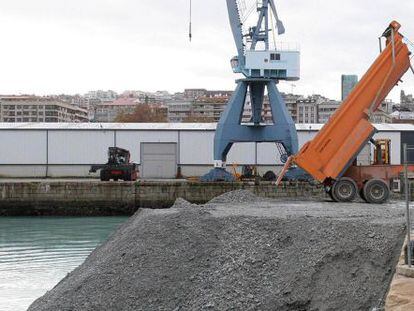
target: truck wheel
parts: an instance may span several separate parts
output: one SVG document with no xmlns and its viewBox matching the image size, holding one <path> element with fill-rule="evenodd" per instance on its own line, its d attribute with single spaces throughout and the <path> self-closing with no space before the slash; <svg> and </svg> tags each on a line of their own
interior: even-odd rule
<svg viewBox="0 0 414 311">
<path fill-rule="evenodd" d="M 127 173 L 129 174 L 125 174 L 124 181 L 132 181 L 132 177 L 131 173 Z"/>
<path fill-rule="evenodd" d="M 364 186 L 363 193 L 365 198 L 368 203 L 378 204 L 382 204 L 388 201 L 390 195 L 390 191 L 389 187 L 383 180 L 379 179 L 370 179 Z"/>
<path fill-rule="evenodd" d="M 332 191 L 332 198 L 337 202 L 350 202 L 354 200 L 356 198 L 357 194 L 357 186 L 355 182 L 350 178 L 348 178 L 344 177 L 335 182 L 332 188 L 331 193 Z"/>
<path fill-rule="evenodd" d="M 101 181 L 109 181 L 109 176 L 108 178 L 107 174 L 104 173 L 106 172 L 101 172 L 100 177 Z"/>
<path fill-rule="evenodd" d="M 267 171 L 263 176 L 263 180 L 266 181 L 275 181 L 277 179 L 276 174 L 272 171 Z"/>
<path fill-rule="evenodd" d="M 329 190 L 326 190 L 327 195 L 328 194 L 332 201 L 337 202 L 338 202 L 336 198 L 334 197 L 332 192 L 333 188 L 334 187 L 330 187 Z"/>
</svg>

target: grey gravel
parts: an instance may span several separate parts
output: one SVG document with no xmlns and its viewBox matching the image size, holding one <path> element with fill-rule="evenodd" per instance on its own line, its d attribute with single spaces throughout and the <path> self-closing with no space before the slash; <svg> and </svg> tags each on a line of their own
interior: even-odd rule
<svg viewBox="0 0 414 311">
<path fill-rule="evenodd" d="M 234 192 L 198 208 L 174 208 L 166 210 L 140 210 L 103 245 L 95 250 L 82 265 L 71 273 L 52 290 L 32 304 L 29 311 L 60 310 L 222 310 L 369 310 L 381 306 L 399 256 L 404 237 L 403 209 L 400 203 L 379 206 L 364 204 L 334 204 L 330 202 L 283 202 L 257 199 L 251 200 L 252 194 L 239 192 L 245 199 L 239 199 Z M 180 200 L 177 205 L 190 205 Z"/>
<path fill-rule="evenodd" d="M 171 208 L 194 208 L 199 206 L 197 204 L 193 204 L 182 198 L 177 198 L 174 204 Z"/>
<path fill-rule="evenodd" d="M 251 192 L 247 190 L 237 190 L 226 193 L 225 193 L 209 201 L 207 204 L 211 204 L 230 203 L 253 203 L 258 201 L 259 199 L 256 195 Z"/>
</svg>

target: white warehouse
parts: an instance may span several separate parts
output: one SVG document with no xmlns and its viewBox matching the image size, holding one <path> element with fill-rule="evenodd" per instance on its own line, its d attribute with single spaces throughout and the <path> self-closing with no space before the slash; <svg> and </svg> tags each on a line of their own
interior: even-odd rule
<svg viewBox="0 0 414 311">
<path fill-rule="evenodd" d="M 14 123 L 0 123 L 0 137 L 2 144 L 0 155 L 0 176 L 5 178 L 22 177 L 54 178 L 67 177 L 91 177 L 89 171 L 90 165 L 107 163 L 107 147 L 116 146 L 130 150 L 133 161 L 139 164 L 142 178 L 175 178 L 179 166 L 184 176 L 200 176 L 212 169 L 213 157 L 213 143 L 216 124 L 88 124 Z M 272 143 L 257 144 L 253 143 L 234 144 L 226 163 L 240 165 L 257 165 L 261 173 L 270 170 L 278 171 L 281 167 L 277 146 Z M 378 131 L 374 139 L 391 139 L 391 163 L 401 164 L 401 147 L 404 142 L 414 146 L 414 125 L 404 124 L 376 124 Z M 313 137 L 322 126 L 317 124 L 297 124 L 300 146 Z M 365 148 L 364 155 L 371 153 Z M 414 154 L 409 158 L 414 160 Z"/>
</svg>

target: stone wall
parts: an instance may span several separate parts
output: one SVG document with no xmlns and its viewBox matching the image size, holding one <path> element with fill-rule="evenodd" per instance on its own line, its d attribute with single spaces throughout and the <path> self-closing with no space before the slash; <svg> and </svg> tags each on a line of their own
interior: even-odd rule
<svg viewBox="0 0 414 311">
<path fill-rule="evenodd" d="M 63 182 L 45 181 L 37 182 L 8 182 L 0 183 L 0 215 L 20 216 L 31 215 L 89 215 L 93 216 L 98 215 L 116 215 L 131 214 L 136 210 L 135 197 L 136 186 L 131 183 L 103 183 L 96 181 Z"/>
<path fill-rule="evenodd" d="M 0 216 L 60 215 L 85 216 L 131 215 L 139 208 L 169 208 L 179 196 L 193 203 L 202 204 L 223 193 L 239 189 L 249 190 L 259 196 L 289 200 L 318 200 L 328 198 L 322 186 L 305 183 L 287 182 L 278 187 L 269 182 L 261 182 L 256 184 L 252 182 L 224 183 L 204 183 L 184 181 L 155 182 L 139 181 L 135 183 L 123 182 L 104 182 L 87 180 L 73 181 L 59 181 L 47 180 L 31 182 L 26 181 L 16 182 L 0 182 Z M 402 199 L 401 194 L 393 194 L 393 199 Z"/>
<path fill-rule="evenodd" d="M 278 187 L 268 182 L 257 184 L 253 182 L 235 183 L 204 183 L 180 181 L 164 182 L 140 182 L 135 183 L 121 182 L 105 182 L 85 180 L 74 182 L 68 181 L 0 182 L 0 215 L 4 216 L 55 215 L 91 216 L 108 215 L 132 215 L 139 207 L 150 208 L 166 208 L 171 206 L 177 198 L 181 197 L 193 203 L 202 204 L 223 193 L 238 189 L 244 189 L 249 190 L 260 196 L 273 198 L 298 199 L 317 199 L 326 198 L 322 187 L 304 183 L 286 183 Z"/>
</svg>

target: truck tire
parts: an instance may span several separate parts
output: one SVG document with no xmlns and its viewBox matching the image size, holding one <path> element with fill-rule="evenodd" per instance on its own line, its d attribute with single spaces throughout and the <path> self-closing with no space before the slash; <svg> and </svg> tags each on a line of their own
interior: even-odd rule
<svg viewBox="0 0 414 311">
<path fill-rule="evenodd" d="M 332 201 L 337 202 L 338 202 L 334 196 L 333 195 L 332 191 L 333 187 L 330 187 L 328 191 L 327 189 L 326 192 Z"/>
<path fill-rule="evenodd" d="M 356 184 L 354 180 L 350 178 L 344 177 L 335 182 L 331 190 L 331 197 L 337 202 L 349 202 L 353 201 L 357 197 L 357 193 L 358 189 Z"/>
<path fill-rule="evenodd" d="M 122 180 L 127 181 L 132 181 L 132 174 L 131 173 L 127 173 L 124 175 L 124 179 Z"/>
<path fill-rule="evenodd" d="M 263 180 L 266 181 L 275 181 L 277 178 L 276 174 L 272 171 L 267 171 L 263 176 Z"/>
<path fill-rule="evenodd" d="M 372 179 L 368 181 L 367 181 L 365 185 L 364 184 L 363 194 L 365 199 L 368 203 L 377 204 L 382 204 L 388 201 L 388 200 L 390 196 L 390 189 L 386 182 L 380 179 Z"/>
<path fill-rule="evenodd" d="M 100 177 L 101 181 L 109 181 L 109 177 L 106 173 L 105 171 L 101 170 Z"/>
</svg>

